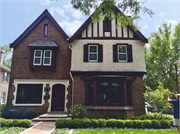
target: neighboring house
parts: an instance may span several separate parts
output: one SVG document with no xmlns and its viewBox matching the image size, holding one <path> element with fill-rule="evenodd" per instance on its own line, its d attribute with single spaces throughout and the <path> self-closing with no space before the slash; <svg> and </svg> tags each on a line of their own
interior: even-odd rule
<svg viewBox="0 0 180 134">
<path fill-rule="evenodd" d="M 29 106 L 29 110 L 41 114 L 53 111 L 66 111 L 71 105 L 78 104 L 84 105 L 89 111 L 89 115 L 102 116 L 124 116 L 129 119 L 131 116 L 145 114 L 145 110 L 143 92 L 144 94 L 143 77 L 146 71 L 145 67 L 144 46 L 148 41 L 139 31 L 134 31 L 131 26 L 126 26 L 116 29 L 117 19 L 110 21 L 107 19 L 94 22 L 93 23 L 90 16 L 85 22 L 75 33 L 70 39 L 49 13 L 46 9 L 25 31 L 25 32 L 9 46 L 14 49 L 13 53 L 8 102 L 8 107 L 11 108 L 22 109 Z M 120 12 L 117 8 L 113 8 L 116 12 Z"/>
<path fill-rule="evenodd" d="M 5 66 L 1 64 L 3 64 L 4 53 L 3 49 L 0 49 L 0 93 L 1 101 L 0 103 L 2 104 L 6 104 L 7 100 L 8 88 L 9 84 L 9 80 L 10 72 L 11 70 Z"/>
</svg>

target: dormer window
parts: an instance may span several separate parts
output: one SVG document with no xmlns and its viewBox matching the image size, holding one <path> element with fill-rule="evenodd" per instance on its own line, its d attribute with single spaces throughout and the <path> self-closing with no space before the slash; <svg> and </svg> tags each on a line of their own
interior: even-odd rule
<svg viewBox="0 0 180 134">
<path fill-rule="evenodd" d="M 35 50 L 34 55 L 34 63 L 32 64 L 37 65 L 41 65 L 42 57 L 42 50 Z"/>
<path fill-rule="evenodd" d="M 47 36 L 48 30 L 48 25 L 46 23 L 44 26 L 44 36 Z"/>
<path fill-rule="evenodd" d="M 43 65 L 51 65 L 51 61 L 52 51 L 50 50 L 44 50 L 44 57 L 43 62 L 44 60 Z"/>
</svg>

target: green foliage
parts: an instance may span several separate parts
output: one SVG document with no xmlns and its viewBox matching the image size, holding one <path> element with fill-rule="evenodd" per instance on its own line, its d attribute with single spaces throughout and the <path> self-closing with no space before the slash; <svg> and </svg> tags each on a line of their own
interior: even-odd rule
<svg viewBox="0 0 180 134">
<path fill-rule="evenodd" d="M 132 115 L 131 120 L 165 120 L 163 119 L 168 120 L 170 120 L 168 121 L 173 120 L 173 118 L 168 116 L 165 116 L 159 113 L 147 113 L 147 114 L 139 116 L 133 116 Z"/>
<path fill-rule="evenodd" d="M 24 119 L 23 113 L 21 112 L 19 112 L 15 114 L 14 117 L 16 119 Z"/>
<path fill-rule="evenodd" d="M 116 119 L 120 119 L 124 120 L 126 118 L 123 116 L 118 116 L 114 118 Z"/>
<path fill-rule="evenodd" d="M 152 120 L 142 120 L 143 124 L 143 127 L 146 128 L 152 128 Z"/>
<path fill-rule="evenodd" d="M 1 110 L 1 115 L 4 114 L 3 111 L 4 108 L 6 108 L 6 104 L 0 104 Z"/>
<path fill-rule="evenodd" d="M 112 117 L 107 117 L 109 116 L 103 118 L 107 120 L 109 119 L 112 119 Z"/>
<path fill-rule="evenodd" d="M 145 126 L 143 121 L 141 120 L 134 120 L 133 123 L 133 127 L 136 128 L 144 128 Z"/>
<path fill-rule="evenodd" d="M 86 128 L 91 126 L 91 120 L 87 118 L 83 118 L 85 119 L 82 119 L 83 124 L 84 125 L 82 126 Z"/>
<path fill-rule="evenodd" d="M 145 101 L 146 101 L 152 105 L 153 106 L 154 106 L 156 111 L 167 112 L 170 107 L 171 109 L 171 104 L 167 101 L 168 93 L 169 95 L 170 91 L 169 89 L 165 89 L 162 83 L 160 82 L 158 82 L 159 84 L 158 88 L 155 90 L 153 91 L 149 88 L 151 87 L 146 87 L 147 89 L 145 93 L 144 92 Z M 162 109 L 158 110 L 157 107 L 162 107 Z"/>
<path fill-rule="evenodd" d="M 50 134 L 69 134 L 69 132 L 70 130 L 66 128 L 64 129 L 58 129 L 60 128 L 56 129 Z"/>
<path fill-rule="evenodd" d="M 3 118 L 0 118 L 0 122 L 1 126 L 5 126 L 8 127 L 12 126 L 13 122 L 11 120 L 7 120 Z"/>
<path fill-rule="evenodd" d="M 103 19 L 106 17 L 108 17 L 110 21 L 111 20 L 115 19 L 116 17 L 118 18 L 118 22 L 117 27 L 121 27 L 124 25 L 130 25 L 134 27 L 136 30 L 136 28 L 131 21 L 128 16 L 126 16 L 123 14 L 131 13 L 131 18 L 134 20 L 139 20 L 140 18 L 139 13 L 140 15 L 140 11 L 144 12 L 142 13 L 146 13 L 152 17 L 152 16 L 154 13 L 153 11 L 148 8 L 143 6 L 143 4 L 145 3 L 134 0 L 124 0 L 120 1 L 114 0 L 106 1 L 108 0 L 71 0 L 70 2 L 74 9 L 77 9 L 84 13 L 86 15 L 90 15 L 90 11 L 94 9 L 95 9 L 91 17 L 93 21 L 105 20 Z M 121 10 L 121 12 L 119 13 L 115 12 L 112 8 L 112 7 L 116 9 L 117 8 Z M 101 11 L 104 9 L 104 10 L 102 13 Z M 102 4 L 99 4 L 100 3 Z"/>
<path fill-rule="evenodd" d="M 147 72 L 144 78 L 144 81 L 145 87 L 149 87 L 153 90 L 157 89 L 159 84 L 158 83 L 158 82 L 162 82 L 164 86 L 165 89 L 169 89 L 174 92 L 178 92 L 179 84 L 179 68 L 178 70 L 179 65 L 173 63 L 179 59 L 179 52 L 180 48 L 178 47 L 179 43 L 179 34 L 180 24 L 177 25 L 175 29 L 173 35 L 172 32 L 171 26 L 166 23 L 164 23 L 160 28 L 159 26 L 158 32 L 153 32 L 149 38 L 149 42 L 150 48 L 146 47 L 145 48 L 145 54 L 146 68 Z"/>
<path fill-rule="evenodd" d="M 9 45 L 3 45 L 5 46 L 1 46 L 0 48 L 3 48 L 4 52 L 4 54 L 3 65 L 9 68 L 11 68 L 12 57 L 12 53 L 9 48 Z"/>
<path fill-rule="evenodd" d="M 99 119 L 98 122 L 98 127 L 106 127 L 106 120 L 104 119 Z"/>
<path fill-rule="evenodd" d="M 125 127 L 129 128 L 133 128 L 134 124 L 134 121 L 132 120 L 126 120 L 125 123 Z"/>
<path fill-rule="evenodd" d="M 38 114 L 34 112 L 27 112 L 25 118 L 28 119 L 32 119 L 38 117 Z"/>
<path fill-rule="evenodd" d="M 89 119 L 99 119 L 99 117 L 95 116 L 88 116 Z"/>
<path fill-rule="evenodd" d="M 115 127 L 116 125 L 116 120 L 114 119 L 108 119 L 106 125 L 108 127 Z"/>
<path fill-rule="evenodd" d="M 71 114 L 73 120 L 75 118 L 80 118 L 80 119 L 84 118 L 87 114 L 87 110 L 84 108 L 85 107 L 80 104 L 78 105 L 74 105 L 74 106 L 69 108 L 67 111 L 68 116 L 70 116 Z"/>
<path fill-rule="evenodd" d="M 57 121 L 56 119 L 55 126 L 58 128 L 65 128 L 66 126 L 65 121 L 66 123 L 66 119 L 58 119 Z"/>
<path fill-rule="evenodd" d="M 123 120 L 116 120 L 116 127 L 119 128 L 124 128 L 125 124 Z"/>
<path fill-rule="evenodd" d="M 170 128 L 171 126 L 171 121 L 167 120 L 160 120 L 161 128 Z"/>
<path fill-rule="evenodd" d="M 157 129 L 161 127 L 160 121 L 158 120 L 152 120 L 152 128 L 153 128 Z"/>
<path fill-rule="evenodd" d="M 18 134 L 26 129 L 27 128 L 17 127 L 12 127 L 10 128 L 1 134 Z"/>
<path fill-rule="evenodd" d="M 21 119 L 20 126 L 18 127 L 22 127 L 26 128 L 31 127 L 31 121 L 26 119 L 22 120 Z"/>
<path fill-rule="evenodd" d="M 91 126 L 96 127 L 94 128 L 98 127 L 98 120 L 94 119 L 91 119 Z"/>
</svg>

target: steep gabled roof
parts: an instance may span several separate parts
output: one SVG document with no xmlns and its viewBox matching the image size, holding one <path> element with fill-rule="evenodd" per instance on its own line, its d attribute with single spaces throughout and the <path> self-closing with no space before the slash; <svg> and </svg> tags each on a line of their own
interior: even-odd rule
<svg viewBox="0 0 180 134">
<path fill-rule="evenodd" d="M 78 37 L 79 37 L 79 36 L 91 22 L 93 20 L 91 18 L 92 14 L 82 25 L 74 34 L 69 40 L 70 44 L 71 43 Z M 135 31 L 133 27 L 129 25 L 126 26 L 134 33 L 135 37 L 145 43 L 148 43 L 148 40 L 139 30 Z M 113 7 L 111 8 L 116 12 L 122 12 L 115 6 Z"/>
<path fill-rule="evenodd" d="M 17 38 L 14 42 L 10 44 L 10 48 L 14 48 L 24 37 L 26 37 L 27 34 L 41 21 L 44 17 L 48 17 L 50 20 L 54 25 L 57 29 L 62 35 L 65 39 L 66 41 L 68 37 L 67 35 L 55 20 L 48 11 L 47 8 L 32 24 Z"/>
</svg>

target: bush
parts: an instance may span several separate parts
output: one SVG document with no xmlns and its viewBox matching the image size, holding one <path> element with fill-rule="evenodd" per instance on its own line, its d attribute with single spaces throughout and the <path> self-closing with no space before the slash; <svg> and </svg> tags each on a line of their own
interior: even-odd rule
<svg viewBox="0 0 180 134">
<path fill-rule="evenodd" d="M 21 119 L 20 126 L 17 127 L 25 127 L 26 128 L 31 127 L 31 121 L 26 119 L 22 120 Z"/>
<path fill-rule="evenodd" d="M 134 120 L 133 123 L 133 128 L 144 128 L 144 122 L 141 120 Z"/>
<path fill-rule="evenodd" d="M 0 104 L 1 110 L 1 115 L 5 114 L 3 113 L 3 109 L 6 108 L 6 104 L 2 104 L 1 106 Z"/>
<path fill-rule="evenodd" d="M 152 120 L 152 128 L 153 128 L 157 129 L 161 127 L 160 121 L 156 120 Z"/>
<path fill-rule="evenodd" d="M 92 119 L 99 119 L 99 117 L 94 116 L 90 116 L 87 118 Z"/>
<path fill-rule="evenodd" d="M 24 117 L 22 112 L 18 112 L 20 113 L 16 113 L 14 116 L 15 119 L 24 119 L 26 117 Z"/>
<path fill-rule="evenodd" d="M 144 128 L 152 128 L 152 120 L 142 120 L 143 124 L 144 124 Z"/>
<path fill-rule="evenodd" d="M 81 119 L 85 117 L 87 113 L 87 111 L 84 107 L 84 105 L 83 107 L 80 103 L 79 105 L 74 105 L 74 106 L 69 108 L 67 111 L 68 116 L 70 116 L 71 114 L 72 118 L 72 119 L 79 118 Z"/>
<path fill-rule="evenodd" d="M 0 122 L 1 126 L 11 127 L 13 123 L 11 120 L 7 120 L 3 118 L 0 118 Z"/>
<path fill-rule="evenodd" d="M 13 122 L 13 126 L 16 127 L 20 126 L 21 122 L 21 120 L 14 120 Z"/>
<path fill-rule="evenodd" d="M 106 126 L 109 127 L 116 127 L 116 120 L 114 119 L 110 119 L 108 120 L 107 121 Z"/>
<path fill-rule="evenodd" d="M 116 119 L 120 119 L 124 120 L 126 118 L 123 116 L 118 116 L 114 118 Z"/>
<path fill-rule="evenodd" d="M 87 118 L 83 118 L 85 119 L 82 119 L 83 124 L 83 128 L 84 127 L 86 128 L 91 127 L 91 120 Z"/>
<path fill-rule="evenodd" d="M 104 119 L 99 119 L 98 122 L 98 127 L 106 127 L 106 120 Z"/>
<path fill-rule="evenodd" d="M 96 119 L 91 119 L 91 126 L 95 128 L 99 127 L 98 126 L 98 120 Z"/>
<path fill-rule="evenodd" d="M 133 120 L 126 120 L 125 123 L 125 127 L 129 128 L 133 128 L 134 122 L 133 124 Z"/>
<path fill-rule="evenodd" d="M 112 117 L 104 117 L 104 119 L 109 120 L 107 119 L 112 119 Z"/>
<path fill-rule="evenodd" d="M 67 127 L 65 121 L 66 123 L 66 119 L 58 119 L 57 121 L 56 119 L 55 126 L 58 128 L 66 128 Z"/>
<path fill-rule="evenodd" d="M 119 128 L 124 128 L 125 124 L 123 120 L 116 120 L 116 127 Z"/>
<path fill-rule="evenodd" d="M 138 120 L 140 118 L 137 116 L 133 116 L 132 115 L 131 120 Z"/>
<path fill-rule="evenodd" d="M 171 126 L 171 122 L 168 120 L 160 120 L 161 128 L 170 128 Z"/>
<path fill-rule="evenodd" d="M 27 118 L 25 119 L 32 119 L 38 117 L 38 114 L 34 112 L 27 112 L 25 117 Z"/>
</svg>

